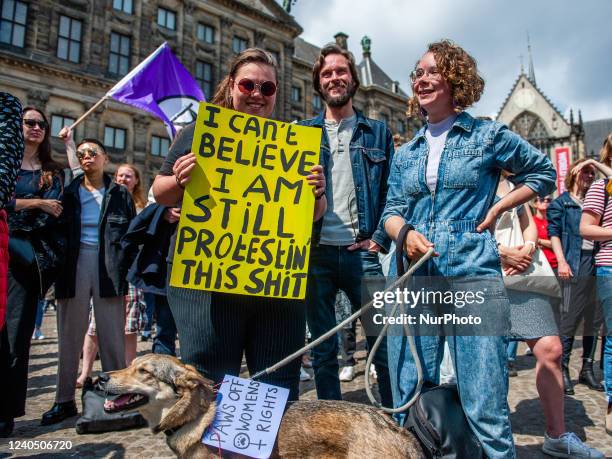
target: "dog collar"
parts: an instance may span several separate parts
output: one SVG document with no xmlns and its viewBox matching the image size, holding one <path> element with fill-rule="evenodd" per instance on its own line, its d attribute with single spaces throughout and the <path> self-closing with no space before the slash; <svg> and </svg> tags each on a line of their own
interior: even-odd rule
<svg viewBox="0 0 612 459">
<path fill-rule="evenodd" d="M 175 433 L 181 428 L 177 427 L 175 428 L 174 428 L 166 430 L 163 431 L 166 436 L 169 437 L 173 435 Z"/>
<path fill-rule="evenodd" d="M 168 437 L 172 435 L 177 432 L 180 428 L 181 427 L 176 427 L 174 428 L 163 430 L 163 433 Z M 159 425 L 152 429 L 154 433 L 158 433 L 160 432 Z"/>
</svg>

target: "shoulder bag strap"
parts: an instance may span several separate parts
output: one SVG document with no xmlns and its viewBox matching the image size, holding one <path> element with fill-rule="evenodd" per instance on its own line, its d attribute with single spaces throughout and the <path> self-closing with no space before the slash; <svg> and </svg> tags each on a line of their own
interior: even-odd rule
<svg viewBox="0 0 612 459">
<path fill-rule="evenodd" d="M 396 261 L 397 269 L 397 273 L 398 277 L 402 276 L 405 272 L 404 263 L 404 245 L 409 231 L 414 230 L 413 226 L 409 224 L 405 224 L 400 230 L 397 238 L 395 252 Z"/>
</svg>

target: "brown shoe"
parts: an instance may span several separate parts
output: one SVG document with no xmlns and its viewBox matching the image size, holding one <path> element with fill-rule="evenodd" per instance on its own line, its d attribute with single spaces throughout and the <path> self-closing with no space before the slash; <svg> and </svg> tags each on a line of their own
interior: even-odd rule
<svg viewBox="0 0 612 459">
<path fill-rule="evenodd" d="M 606 432 L 610 435 L 612 435 L 612 402 L 609 402 L 605 421 Z"/>
</svg>

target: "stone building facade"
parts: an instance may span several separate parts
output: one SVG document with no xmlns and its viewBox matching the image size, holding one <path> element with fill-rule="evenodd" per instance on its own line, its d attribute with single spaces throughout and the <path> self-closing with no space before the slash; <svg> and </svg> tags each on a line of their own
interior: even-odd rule
<svg viewBox="0 0 612 459">
<path fill-rule="evenodd" d="M 202 87 L 208 99 L 212 96 L 215 86 L 227 71 L 232 57 L 246 47 L 257 46 L 270 51 L 277 59 L 280 69 L 275 118 L 288 121 L 310 117 L 322 109 L 322 102 L 312 89 L 311 68 L 319 48 L 300 39 L 302 28 L 276 1 L 269 0 L 0 0 L 2 15 L 0 23 L 0 88 L 20 98 L 23 104 L 37 106 L 49 116 L 54 136 L 64 124 L 69 125 L 94 104 L 124 75 L 165 41 Z M 170 143 L 165 127 L 160 121 L 136 109 L 109 99 L 76 128 L 75 138 L 96 137 L 107 145 L 113 163 L 129 162 L 137 164 L 144 173 L 147 186 L 157 172 Z M 369 39 L 363 37 L 364 54 L 359 66 L 362 78 L 362 87 L 355 99 L 356 105 L 371 117 L 386 120 L 393 132 L 406 136 L 408 124 L 405 117 L 406 95 L 372 60 Z M 55 136 L 53 142 L 56 158 L 63 159 L 63 144 Z M 346 35 L 338 34 L 335 39 L 346 45 Z"/>
<path fill-rule="evenodd" d="M 583 119 L 579 112 L 578 120 L 574 120 L 573 111 L 568 121 L 565 118 L 535 83 L 535 79 L 530 78 L 527 74 L 521 73 L 497 116 L 497 120 L 507 125 L 541 151 L 549 156 L 555 164 L 555 147 L 570 147 L 571 156 L 570 161 L 585 156 Z"/>
<path fill-rule="evenodd" d="M 580 110 L 576 121 L 572 110 L 570 110 L 569 120 L 565 118 L 537 84 L 529 40 L 528 36 L 528 47 L 529 65 L 527 74 L 522 66 L 520 73 L 497 115 L 497 120 L 505 124 L 549 157 L 557 170 L 558 180 L 558 185 L 567 172 L 567 166 L 575 160 L 586 156 L 587 151 L 585 147 L 585 130 Z M 560 149 L 568 152 L 568 156 L 561 152 L 559 157 L 563 164 L 557 164 L 557 151 Z"/>
</svg>

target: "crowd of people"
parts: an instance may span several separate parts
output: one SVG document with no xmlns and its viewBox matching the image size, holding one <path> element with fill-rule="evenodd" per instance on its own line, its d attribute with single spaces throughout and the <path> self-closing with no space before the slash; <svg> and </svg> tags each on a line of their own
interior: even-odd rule
<svg viewBox="0 0 612 459">
<path fill-rule="evenodd" d="M 466 110 L 480 99 L 485 83 L 473 58 L 460 46 L 446 40 L 430 44 L 410 75 L 413 94 L 408 103 L 409 116 L 420 116 L 426 124 L 409 143 L 397 146 L 386 123 L 369 118 L 352 104 L 360 82 L 353 54 L 333 43 L 324 47 L 313 65 L 313 85 L 326 104 L 319 116 L 298 123 L 322 130 L 320 161 L 305 179 L 315 197 L 306 300 L 292 300 L 169 287 L 175 233 L 185 188 L 196 165 L 196 155 L 191 151 L 196 123 L 184 127 L 176 136 L 146 200 L 138 167 L 127 163 L 111 168 L 104 144 L 92 137 L 74 141 L 72 129 L 62 129 L 69 168 L 52 160 L 49 122 L 37 107 L 24 107 L 9 94 L 0 93 L 0 328 L 0 437 L 11 436 L 15 419 L 25 414 L 30 340 L 40 334 L 39 307 L 52 284 L 57 304 L 59 352 L 55 404 L 42 415 L 42 425 L 52 425 L 77 414 L 75 392 L 90 377 L 97 352 L 104 372 L 126 367 L 135 358 L 137 338 L 154 312 L 158 322 L 152 352 L 174 355 L 177 332 L 181 359 L 218 384 L 225 374 L 239 374 L 244 356 L 250 375 L 261 371 L 303 347 L 307 329 L 314 340 L 336 325 L 337 295 L 353 312 L 361 307 L 364 279 L 394 274 L 398 271 L 394 258 L 383 259 L 395 243 L 409 262 L 435 251 L 414 275 L 443 278 L 451 290 L 466 287 L 465 279 L 503 279 L 507 287 L 486 292 L 487 318 L 505 330 L 506 334 L 431 334 L 414 337 L 420 360 L 416 363 L 403 333 L 390 333 L 378 348 L 373 362 L 382 406 L 399 407 L 412 398 L 417 388 L 417 367 L 421 365 L 426 382 L 439 384 L 441 373 L 452 373 L 467 421 L 488 458 L 515 458 L 507 398 L 518 341 L 524 341 L 536 359 L 536 384 L 546 422 L 543 450 L 554 457 L 604 457 L 565 428 L 563 394 L 574 394 L 569 364 L 575 333 L 582 334 L 583 360 L 578 382 L 607 395 L 606 430 L 612 436 L 612 338 L 604 336 L 612 329 L 612 193 L 612 134 L 606 138 L 599 161 L 581 159 L 572 164 L 565 180 L 566 191 L 553 200 L 557 176 L 549 159 L 521 137 L 495 121 L 472 117 Z M 254 47 L 237 54 L 211 100 L 215 105 L 266 118 L 273 116 L 279 84 L 278 64 L 269 52 Z M 351 380 L 355 372 L 338 368 L 338 336 L 333 336 L 312 349 L 312 364 L 318 398 L 342 400 L 340 380 Z M 301 358 L 260 380 L 289 389 L 290 401 L 299 398 Z M 512 276 L 528 276 L 534 265 L 545 265 L 556 274 L 530 290 L 511 286 Z M 355 327 L 344 330 L 347 367 L 353 366 Z M 602 337 L 603 384 L 594 376 L 598 335 Z M 504 226 L 517 228 L 521 242 L 505 240 Z M 406 416 L 399 414 L 396 421 L 403 425 Z M 367 336 L 368 348 L 377 337 Z M 607 178 L 595 182 L 598 172 Z"/>
</svg>

